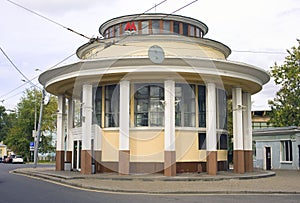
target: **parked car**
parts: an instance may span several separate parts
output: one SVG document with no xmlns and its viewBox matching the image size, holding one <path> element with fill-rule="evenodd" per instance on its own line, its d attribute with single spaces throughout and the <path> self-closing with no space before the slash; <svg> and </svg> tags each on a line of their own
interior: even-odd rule
<svg viewBox="0 0 300 203">
<path fill-rule="evenodd" d="M 23 164 L 24 162 L 23 158 L 21 157 L 23 156 L 17 155 L 13 158 L 12 159 L 12 163 L 18 163 Z"/>
<path fill-rule="evenodd" d="M 2 157 L 0 157 L 0 163 L 2 163 Z"/>
<path fill-rule="evenodd" d="M 6 163 L 6 160 L 7 156 L 5 154 L 2 159 L 2 163 Z"/>
<path fill-rule="evenodd" d="M 7 157 L 3 160 L 3 163 L 12 163 L 12 159 L 16 156 L 15 155 L 11 155 Z"/>
</svg>

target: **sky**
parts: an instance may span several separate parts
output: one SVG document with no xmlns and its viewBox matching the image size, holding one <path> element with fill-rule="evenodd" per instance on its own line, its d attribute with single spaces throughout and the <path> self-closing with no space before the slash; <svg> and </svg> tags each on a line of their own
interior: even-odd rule
<svg viewBox="0 0 300 203">
<path fill-rule="evenodd" d="M 78 47 L 88 42 L 88 39 L 71 32 L 61 26 L 70 28 L 89 37 L 95 37 L 100 36 L 98 30 L 101 24 L 112 18 L 124 15 L 142 13 L 163 1 L 161 0 L 149 0 L 145 1 L 137 0 L 84 0 L 53 0 L 49 1 L 37 0 L 0 0 L 0 47 L 13 62 L 19 71 L 9 62 L 2 52 L 0 52 L 0 104 L 7 109 L 15 109 L 16 105 L 24 94 L 24 90 L 32 87 L 32 84 L 24 82 L 26 78 L 31 80 L 35 84 L 39 85 L 37 78 L 40 73 L 54 66 L 69 56 L 75 53 Z M 210 28 L 205 37 L 221 42 L 230 47 L 232 52 L 228 60 L 247 63 L 268 71 L 275 63 L 282 65 L 287 54 L 286 50 L 297 45 L 296 39 L 300 39 L 300 0 L 213 0 L 199 0 L 174 14 L 195 18 L 205 23 Z M 252 110 L 264 110 L 269 109 L 268 100 L 273 100 L 279 88 L 271 81 L 264 86 L 262 91 L 252 96 Z M 171 13 L 194 0 L 168 0 L 154 9 L 148 13 Z M 51 22 L 13 4 L 12 2 L 19 4 L 56 22 Z M 75 55 L 63 63 L 71 63 L 78 60 Z"/>
</svg>

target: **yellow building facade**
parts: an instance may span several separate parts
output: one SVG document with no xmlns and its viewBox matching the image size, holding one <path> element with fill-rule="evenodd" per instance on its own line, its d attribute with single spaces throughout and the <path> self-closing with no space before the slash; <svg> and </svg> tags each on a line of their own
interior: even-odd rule
<svg viewBox="0 0 300 203">
<path fill-rule="evenodd" d="M 161 14 L 138 14 L 114 18 L 100 25 L 99 31 L 103 38 L 92 39 L 77 49 L 78 62 L 46 71 L 40 75 L 39 80 L 48 92 L 58 96 L 58 111 L 56 165 L 56 170 L 64 170 L 66 162 L 75 170 L 80 170 L 83 174 L 113 172 L 122 174 L 141 173 L 163 173 L 167 176 L 173 176 L 182 172 L 206 172 L 214 176 L 219 170 L 228 170 L 227 152 L 228 148 L 227 100 L 233 98 L 234 165 L 236 173 L 242 173 L 253 170 L 251 119 L 251 95 L 260 91 L 263 85 L 269 81 L 269 75 L 261 69 L 244 63 L 228 61 L 227 58 L 231 52 L 230 48 L 219 42 L 204 37 L 209 28 L 200 21 L 185 16 Z"/>
</svg>

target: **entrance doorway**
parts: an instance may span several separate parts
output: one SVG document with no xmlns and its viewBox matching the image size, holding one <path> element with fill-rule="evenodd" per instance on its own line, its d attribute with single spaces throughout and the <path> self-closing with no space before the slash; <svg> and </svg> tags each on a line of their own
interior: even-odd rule
<svg viewBox="0 0 300 203">
<path fill-rule="evenodd" d="M 266 170 L 271 170 L 271 147 L 265 147 L 265 151 L 266 155 L 265 153 L 266 166 Z"/>
<path fill-rule="evenodd" d="M 73 147 L 73 170 L 77 170 L 80 171 L 81 167 L 81 157 L 82 141 L 80 140 L 76 140 L 75 142 L 74 140 Z"/>
</svg>

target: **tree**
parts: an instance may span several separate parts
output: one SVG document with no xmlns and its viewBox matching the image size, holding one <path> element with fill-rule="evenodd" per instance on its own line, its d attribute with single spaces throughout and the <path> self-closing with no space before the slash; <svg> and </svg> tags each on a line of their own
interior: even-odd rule
<svg viewBox="0 0 300 203">
<path fill-rule="evenodd" d="M 7 111 L 4 106 L 0 106 L 0 141 L 4 141 L 7 135 L 10 128 L 11 128 L 16 117 L 16 114 L 14 112 L 7 114 L 6 111 Z"/>
<path fill-rule="evenodd" d="M 295 46 L 290 49 L 292 50 L 287 50 L 288 54 L 285 59 L 284 64 L 280 66 L 276 64 L 271 68 L 271 75 L 274 79 L 276 85 L 281 85 L 280 90 L 276 94 L 275 99 L 268 102 L 271 108 L 270 123 L 274 126 L 282 127 L 283 126 L 300 126 L 300 40 L 297 40 L 298 44 L 298 47 Z"/>
<path fill-rule="evenodd" d="M 16 153 L 21 155 L 29 159 L 30 152 L 29 149 L 29 143 L 34 141 L 32 134 L 33 130 L 37 127 L 37 120 L 40 108 L 40 105 L 42 97 L 42 92 L 35 88 L 33 89 L 27 89 L 24 95 L 21 100 L 17 105 L 17 109 L 16 118 L 12 127 L 10 128 L 5 140 L 5 144 L 12 150 Z M 48 105 L 45 106 L 43 116 L 43 120 L 42 131 L 47 132 L 46 135 L 51 134 L 55 131 L 56 127 L 55 121 L 56 117 L 55 112 L 57 108 L 57 103 L 55 97 L 52 96 Z M 40 149 L 40 153 L 46 153 L 50 147 L 45 147 L 46 141 Z M 46 152 L 42 151 L 46 148 Z M 51 141 L 46 143 L 51 144 Z"/>
</svg>

